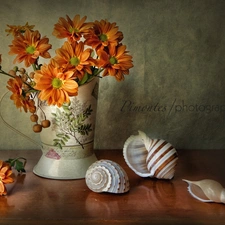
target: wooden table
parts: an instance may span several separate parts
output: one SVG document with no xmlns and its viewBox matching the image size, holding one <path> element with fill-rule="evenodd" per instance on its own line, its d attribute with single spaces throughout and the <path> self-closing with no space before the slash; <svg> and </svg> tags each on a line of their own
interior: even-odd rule
<svg viewBox="0 0 225 225">
<path fill-rule="evenodd" d="M 203 203 L 193 198 L 187 190 L 187 184 L 181 179 L 198 180 L 207 178 L 216 180 L 225 186 L 225 150 L 178 150 L 179 160 L 176 170 L 175 176 L 171 181 L 167 180 L 159 180 L 148 178 L 142 178 L 136 175 L 126 164 L 122 155 L 122 150 L 96 150 L 97 159 L 110 159 L 120 164 L 128 174 L 130 183 L 130 191 L 125 194 L 94 193 L 87 188 L 84 179 L 78 180 L 52 180 L 39 177 L 33 174 L 32 170 L 41 155 L 41 151 L 23 151 L 0 151 L 0 159 L 4 160 L 21 156 L 27 158 L 26 175 L 17 177 L 17 181 L 12 184 L 7 185 L 8 192 L 8 196 L 0 197 L 0 224 L 8 225 L 59 224 L 67 225 L 70 224 L 108 224 L 124 224 L 128 225 L 137 224 L 161 224 L 165 225 L 170 224 L 176 225 L 189 224 L 216 224 L 220 225 L 225 224 L 225 204 L 213 203 Z"/>
</svg>

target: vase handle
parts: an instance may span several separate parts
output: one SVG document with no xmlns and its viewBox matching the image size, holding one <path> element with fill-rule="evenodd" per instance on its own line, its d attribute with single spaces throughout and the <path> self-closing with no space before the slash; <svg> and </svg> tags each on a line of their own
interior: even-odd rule
<svg viewBox="0 0 225 225">
<path fill-rule="evenodd" d="M 1 105 L 4 98 L 9 92 L 8 90 L 6 93 L 4 93 L 0 100 L 0 117 L 4 124 L 13 131 L 25 138 L 29 140 L 31 142 L 39 146 L 40 146 L 42 145 L 31 138 L 24 134 L 20 131 L 15 128 L 8 123 L 6 121 L 3 117 L 2 114 L 1 109 L 2 109 Z"/>
</svg>

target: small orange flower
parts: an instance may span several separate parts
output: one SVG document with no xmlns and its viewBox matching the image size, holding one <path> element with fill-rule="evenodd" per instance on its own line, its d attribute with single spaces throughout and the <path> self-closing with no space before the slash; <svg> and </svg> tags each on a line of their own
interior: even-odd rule
<svg viewBox="0 0 225 225">
<path fill-rule="evenodd" d="M 57 55 L 53 58 L 59 66 L 67 70 L 72 70 L 74 73 L 73 77 L 77 77 L 80 81 L 81 80 L 86 72 L 90 74 L 92 74 L 91 66 L 95 66 L 95 60 L 91 57 L 92 49 L 89 48 L 84 50 L 84 43 L 80 41 L 79 43 L 75 42 L 69 44 L 69 42 L 65 42 L 63 46 L 55 51 Z"/>
<path fill-rule="evenodd" d="M 59 19 L 58 23 L 54 25 L 53 35 L 60 39 L 67 38 L 68 42 L 73 43 L 71 42 L 78 41 L 79 41 L 83 34 L 87 33 L 90 28 L 92 25 L 92 23 L 85 23 L 86 18 L 87 18 L 86 16 L 81 19 L 80 20 L 80 15 L 75 15 L 72 21 L 68 15 L 66 15 L 66 19 L 61 17 Z"/>
<path fill-rule="evenodd" d="M 34 31 L 32 30 L 34 27 L 34 25 L 29 25 L 28 22 L 23 26 L 7 25 L 10 29 L 7 29 L 4 31 L 8 33 L 7 36 L 10 34 L 12 34 L 14 36 L 18 36 L 22 33 L 23 33 L 27 30 Z"/>
<path fill-rule="evenodd" d="M 104 71 L 102 75 L 103 77 L 109 75 L 113 76 L 119 81 L 124 80 L 124 75 L 128 75 L 129 73 L 129 69 L 133 67 L 132 60 L 132 56 L 128 55 L 126 50 L 126 46 L 124 45 L 120 45 L 116 47 L 109 47 L 109 55 L 106 51 L 100 50 L 98 52 L 100 58 L 98 62 L 99 66 L 104 68 Z"/>
<path fill-rule="evenodd" d="M 0 195 L 3 196 L 1 195 L 5 195 L 7 194 L 7 190 L 6 189 L 5 184 L 10 183 L 12 183 L 14 181 L 12 177 L 11 178 L 12 174 L 12 171 L 10 165 L 6 163 L 1 160 L 0 161 Z"/>
<path fill-rule="evenodd" d="M 77 82 L 72 79 L 73 73 L 73 71 L 69 71 L 63 72 L 61 68 L 56 67 L 55 68 L 53 64 L 46 64 L 41 67 L 41 70 L 35 71 L 34 80 L 36 84 L 34 87 L 35 89 L 40 90 L 40 92 L 38 96 L 40 100 L 47 101 L 49 105 L 56 105 L 59 107 L 61 107 L 63 103 L 68 102 L 66 103 L 70 103 L 69 96 L 76 96 L 78 93 L 78 86 Z"/>
<path fill-rule="evenodd" d="M 49 49 L 51 49 L 51 44 L 48 44 L 49 39 L 45 37 L 41 38 L 39 31 L 37 31 L 31 32 L 30 30 L 26 30 L 23 36 L 21 33 L 19 36 L 15 37 L 13 41 L 12 40 L 12 45 L 9 45 L 10 49 L 9 54 L 11 55 L 16 54 L 17 56 L 14 61 L 15 64 L 16 62 L 20 63 L 24 61 L 26 67 L 28 67 L 32 64 L 35 64 L 39 56 L 40 56 L 44 58 L 50 58 L 50 54 L 48 52 Z"/>
<path fill-rule="evenodd" d="M 119 42 L 123 39 L 123 33 L 119 31 L 118 30 L 118 25 L 117 27 L 116 23 L 111 23 L 106 20 L 102 20 L 100 21 L 96 21 L 95 20 L 93 29 L 90 29 L 88 34 L 83 36 L 86 39 L 85 44 L 86 44 L 93 47 L 93 48 L 97 50 L 100 48 L 102 49 L 107 46 L 117 46 Z"/>
<path fill-rule="evenodd" d="M 8 84 L 7 88 L 13 93 L 10 97 L 10 99 L 14 101 L 14 105 L 15 104 L 17 108 L 23 108 L 26 113 L 29 109 L 30 112 L 34 112 L 35 110 L 35 104 L 33 100 L 29 98 L 25 92 L 24 92 L 22 88 L 23 82 L 21 77 L 19 76 L 14 77 L 16 78 L 10 78 L 7 83 L 9 83 Z"/>
</svg>

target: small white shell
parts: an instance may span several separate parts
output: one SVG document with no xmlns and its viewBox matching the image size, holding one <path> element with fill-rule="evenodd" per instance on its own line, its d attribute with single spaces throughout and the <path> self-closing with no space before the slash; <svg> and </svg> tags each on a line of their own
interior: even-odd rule
<svg viewBox="0 0 225 225">
<path fill-rule="evenodd" d="M 129 191 L 129 180 L 127 175 L 123 168 L 118 164 L 117 163 L 110 160 L 103 160 L 103 159 L 97 161 L 90 166 L 87 171 L 85 177 L 86 183 L 89 189 L 95 192 L 99 192 L 120 193 L 124 193 L 128 191 Z"/>
<path fill-rule="evenodd" d="M 188 190 L 191 195 L 195 198 L 203 202 L 210 202 L 225 203 L 225 190 L 221 184 L 214 180 L 209 179 L 205 179 L 198 181 L 191 181 L 183 179 L 183 181 L 187 182 L 188 184 Z"/>
<path fill-rule="evenodd" d="M 133 135 L 129 137 L 126 141 L 124 145 L 123 152 L 124 158 L 129 167 L 138 175 L 142 177 L 152 177 L 162 179 L 173 179 L 175 171 L 175 167 L 177 163 L 178 157 L 176 149 L 169 143 L 164 140 L 160 139 L 151 139 L 147 137 L 145 133 L 141 131 L 137 131 L 140 133 L 137 135 Z"/>
</svg>

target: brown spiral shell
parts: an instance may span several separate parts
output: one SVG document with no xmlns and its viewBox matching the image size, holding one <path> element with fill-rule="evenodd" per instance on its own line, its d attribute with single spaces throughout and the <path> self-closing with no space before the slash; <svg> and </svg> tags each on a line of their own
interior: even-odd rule
<svg viewBox="0 0 225 225">
<path fill-rule="evenodd" d="M 175 171 L 175 167 L 177 163 L 178 157 L 176 149 L 172 145 L 166 141 L 161 139 L 151 139 L 147 137 L 145 133 L 139 130 L 139 134 L 130 136 L 126 141 L 123 148 L 123 155 L 126 162 L 131 169 L 137 174 L 142 177 L 154 177 L 160 179 L 173 179 Z"/>
</svg>

